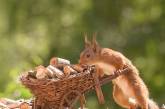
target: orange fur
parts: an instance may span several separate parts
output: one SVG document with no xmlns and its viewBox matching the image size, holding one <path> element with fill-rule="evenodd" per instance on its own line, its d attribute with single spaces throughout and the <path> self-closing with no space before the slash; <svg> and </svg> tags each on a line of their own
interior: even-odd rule
<svg viewBox="0 0 165 109">
<path fill-rule="evenodd" d="M 129 109 L 136 109 L 137 106 L 141 107 L 143 109 L 150 109 L 148 108 L 149 102 L 149 93 L 147 88 L 145 84 L 141 78 L 140 77 L 137 68 L 133 65 L 129 59 L 128 59 L 122 54 L 121 53 L 108 48 L 101 48 L 96 41 L 96 40 L 94 37 L 92 42 L 88 41 L 86 37 L 85 40 L 85 49 L 81 52 L 80 57 L 79 63 L 82 64 L 93 64 L 98 66 L 104 74 L 107 74 L 107 71 L 110 75 L 111 74 L 115 71 L 127 67 L 131 70 L 126 74 L 124 74 L 120 76 L 112 81 L 114 85 L 113 88 L 113 95 L 115 102 L 121 106 L 121 107 Z M 101 74 L 100 72 L 101 76 L 103 76 L 102 72 Z M 134 101 L 134 103 L 130 103 L 133 101 Z"/>
</svg>

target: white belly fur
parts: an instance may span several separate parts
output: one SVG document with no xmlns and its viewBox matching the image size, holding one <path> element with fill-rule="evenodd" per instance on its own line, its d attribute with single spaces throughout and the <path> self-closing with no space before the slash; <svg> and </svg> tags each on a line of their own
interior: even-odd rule
<svg viewBox="0 0 165 109">
<path fill-rule="evenodd" d="M 118 85 L 121 89 L 126 98 L 128 98 L 128 102 L 129 102 L 131 98 L 131 101 L 133 98 L 136 102 L 135 97 L 135 96 L 132 90 L 129 85 L 127 80 L 124 80 L 126 79 L 122 76 L 121 76 L 117 78 L 112 81 L 113 83 Z M 104 73 L 104 74 L 108 75 L 115 74 L 113 73 L 117 70 L 116 69 L 114 66 L 104 63 L 97 63 L 98 66 L 103 69 Z"/>
<path fill-rule="evenodd" d="M 104 74 L 108 75 L 115 74 L 113 73 L 117 70 L 116 69 L 114 66 L 104 63 L 98 62 L 100 63 L 97 63 L 98 66 L 103 69 L 104 73 Z"/>
<path fill-rule="evenodd" d="M 125 79 L 123 76 L 121 76 L 113 80 L 113 83 L 118 85 L 119 89 L 120 87 L 122 91 L 125 96 L 125 97 L 129 99 L 130 98 L 134 99 L 135 97 L 135 96 L 132 89 L 129 85 L 128 81 L 126 80 Z"/>
</svg>

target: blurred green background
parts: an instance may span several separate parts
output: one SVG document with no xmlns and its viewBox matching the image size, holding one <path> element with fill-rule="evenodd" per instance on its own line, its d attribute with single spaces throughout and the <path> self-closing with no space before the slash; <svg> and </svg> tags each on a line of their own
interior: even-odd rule
<svg viewBox="0 0 165 109">
<path fill-rule="evenodd" d="M 65 58 L 71 60 L 72 63 L 78 63 L 79 55 L 83 48 L 83 33 L 86 32 L 91 36 L 94 32 L 98 32 L 97 40 L 104 47 L 108 47 L 119 51 L 128 57 L 138 68 L 141 76 L 149 88 L 151 97 L 160 105 L 165 103 L 165 0 L 0 0 L 0 97 L 8 97 L 13 99 L 26 98 L 32 97 L 28 90 L 21 86 L 18 76 L 24 71 L 29 70 L 40 64 L 47 66 L 50 58 L 54 56 Z M 94 91 L 87 94 L 87 105 L 89 109 L 119 109 L 120 107 L 113 102 L 112 93 L 112 84 L 110 83 L 102 87 L 106 100 L 105 105 L 99 105 Z"/>
</svg>

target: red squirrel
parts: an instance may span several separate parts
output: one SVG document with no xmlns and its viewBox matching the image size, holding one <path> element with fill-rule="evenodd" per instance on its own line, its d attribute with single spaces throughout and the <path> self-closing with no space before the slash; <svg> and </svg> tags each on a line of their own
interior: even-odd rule
<svg viewBox="0 0 165 109">
<path fill-rule="evenodd" d="M 100 68 L 102 72 L 99 73 L 102 77 L 104 73 L 106 75 L 114 74 L 112 73 L 118 70 L 121 70 L 127 67 L 127 68 L 131 69 L 125 74 L 123 74 L 116 78 L 117 79 L 112 80 L 113 86 L 113 97 L 116 103 L 122 107 L 128 109 L 159 109 L 156 103 L 149 99 L 149 92 L 147 87 L 141 78 L 140 79 L 139 73 L 137 69 L 132 63 L 129 59 L 128 59 L 121 53 L 117 51 L 107 48 L 101 48 L 97 42 L 96 39 L 96 37 L 94 35 L 92 42 L 88 41 L 87 36 L 85 36 L 85 49 L 81 52 L 79 62 L 79 64 L 95 65 L 99 67 Z"/>
</svg>

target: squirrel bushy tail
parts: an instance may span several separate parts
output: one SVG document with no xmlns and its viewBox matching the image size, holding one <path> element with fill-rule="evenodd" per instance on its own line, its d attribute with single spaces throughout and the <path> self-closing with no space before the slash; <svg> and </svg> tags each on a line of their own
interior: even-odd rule
<svg viewBox="0 0 165 109">
<path fill-rule="evenodd" d="M 159 109 L 158 105 L 152 100 L 150 98 L 148 102 L 149 103 L 148 106 L 149 108 L 147 109 Z"/>
<path fill-rule="evenodd" d="M 148 102 L 148 109 L 160 109 L 158 106 L 153 100 L 149 99 Z M 136 107 L 136 109 L 143 109 L 140 107 Z"/>
</svg>

